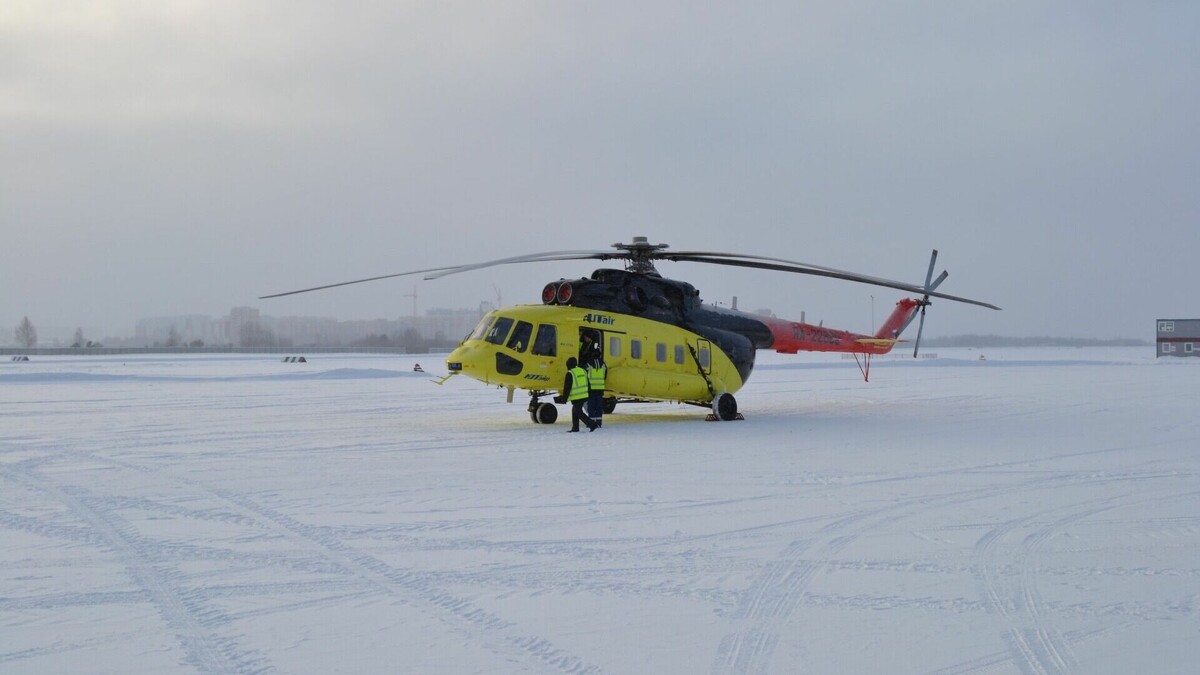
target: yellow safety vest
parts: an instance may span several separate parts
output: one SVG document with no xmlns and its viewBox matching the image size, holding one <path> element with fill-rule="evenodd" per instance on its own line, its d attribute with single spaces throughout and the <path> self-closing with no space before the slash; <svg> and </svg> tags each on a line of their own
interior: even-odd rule
<svg viewBox="0 0 1200 675">
<path fill-rule="evenodd" d="M 607 365 L 602 364 L 598 367 L 592 367 L 588 369 L 588 378 L 590 389 L 597 391 L 601 391 L 605 390 Z"/>
<path fill-rule="evenodd" d="M 569 372 L 572 377 L 572 385 L 568 396 L 568 400 L 573 401 L 588 398 L 588 379 L 587 374 L 582 368 L 576 367 L 569 370 Z"/>
</svg>

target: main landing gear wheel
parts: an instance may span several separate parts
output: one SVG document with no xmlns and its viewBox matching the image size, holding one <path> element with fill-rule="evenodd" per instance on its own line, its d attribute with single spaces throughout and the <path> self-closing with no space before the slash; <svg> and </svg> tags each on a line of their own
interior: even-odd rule
<svg viewBox="0 0 1200 675">
<path fill-rule="evenodd" d="M 530 408 L 530 413 L 531 419 L 534 423 L 543 424 L 553 424 L 557 421 L 558 413 L 556 406 L 551 403 L 541 402 Z"/>
<path fill-rule="evenodd" d="M 729 421 L 738 419 L 737 402 L 733 395 L 726 393 L 721 393 L 713 400 L 712 407 L 713 413 L 720 421 Z"/>
<path fill-rule="evenodd" d="M 617 401 L 615 397 L 609 397 L 603 399 L 603 413 L 608 415 L 613 413 L 617 404 Z"/>
</svg>

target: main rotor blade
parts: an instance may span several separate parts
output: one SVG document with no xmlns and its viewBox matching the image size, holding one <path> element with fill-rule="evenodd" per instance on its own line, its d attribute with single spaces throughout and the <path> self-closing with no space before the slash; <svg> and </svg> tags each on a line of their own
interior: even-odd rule
<svg viewBox="0 0 1200 675">
<path fill-rule="evenodd" d="M 424 278 L 430 280 L 453 274 L 495 266 L 509 264 L 536 262 L 593 259 L 602 260 L 629 257 L 626 255 L 605 251 L 555 251 L 523 255 L 483 262 L 444 268 L 439 268 Z"/>
<path fill-rule="evenodd" d="M 268 299 L 378 280 L 418 274 L 427 274 L 426 279 L 435 279 L 447 275 L 497 265 L 524 262 L 556 261 L 578 259 L 605 259 L 624 256 L 603 251 L 556 251 L 519 256 L 476 264 L 447 266 L 410 271 L 342 282 L 263 296 L 258 299 Z"/>
<path fill-rule="evenodd" d="M 672 260 L 677 256 L 696 257 L 707 257 L 775 262 L 790 265 L 838 273 L 853 274 L 844 270 L 803 262 L 771 257 L 735 253 L 690 251 L 678 251 L 674 252 L 662 252 L 659 257 Z"/>
<path fill-rule="evenodd" d="M 829 273 L 821 274 L 812 271 L 806 272 L 799 270 L 783 270 L 849 280 L 865 283 L 900 288 L 897 284 L 905 284 L 904 290 L 911 288 L 920 288 L 920 292 L 924 294 L 925 289 L 933 290 L 948 276 L 948 272 L 944 270 L 937 280 L 930 283 L 931 271 L 927 274 L 926 287 L 918 287 L 914 284 L 908 284 L 820 265 L 771 257 L 730 253 L 708 252 L 689 252 L 664 253 L 661 257 L 671 260 L 681 260 L 696 261 L 694 257 L 710 257 L 723 258 L 735 261 L 766 261 Z M 975 301 L 968 301 L 974 304 L 980 304 L 995 309 L 999 308 Z M 931 268 L 936 259 L 937 253 L 935 249 L 931 262 Z M 720 263 L 714 260 L 704 261 L 716 264 L 738 264 L 736 263 Z M 933 293 L 929 294 L 938 297 L 945 297 Z M 743 266 L 756 266 L 748 264 Z"/>
<path fill-rule="evenodd" d="M 372 281 L 398 277 L 432 272 L 454 268 L 450 267 L 439 267 L 378 276 L 367 278 L 330 284 L 303 289 L 268 295 L 259 297 L 258 299 L 267 299 L 287 296 L 314 291 L 367 282 Z"/>
<path fill-rule="evenodd" d="M 949 294 L 930 291 L 917 285 L 848 272 L 793 263 L 775 262 L 761 262 L 748 255 L 745 259 L 723 258 L 695 255 L 683 255 L 676 253 L 663 256 L 663 258 L 676 261 L 695 262 L 781 271 L 839 279 L 901 290 L 918 295 L 925 295 L 984 307 L 996 310 L 1002 309 L 992 304 Z"/>
<path fill-rule="evenodd" d="M 720 252 L 648 250 L 637 254 L 622 249 L 617 252 L 578 250 L 554 251 L 523 255 L 470 264 L 422 269 L 331 284 L 259 297 L 266 299 L 415 274 L 426 274 L 425 279 L 430 280 L 453 274 L 507 264 L 593 259 L 602 260 L 643 258 L 647 261 L 664 260 L 694 262 L 780 271 L 839 279 L 872 285 L 893 288 L 919 295 L 934 297 L 985 307 L 996 310 L 1001 308 L 989 303 L 933 291 L 947 277 L 946 271 L 931 283 L 932 270 L 936 259 L 936 250 L 932 259 L 924 287 L 813 264 L 772 257 Z"/>
</svg>

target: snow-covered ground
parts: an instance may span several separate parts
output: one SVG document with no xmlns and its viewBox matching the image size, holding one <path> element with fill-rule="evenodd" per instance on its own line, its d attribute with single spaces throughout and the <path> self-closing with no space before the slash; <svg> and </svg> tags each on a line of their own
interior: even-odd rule
<svg viewBox="0 0 1200 675">
<path fill-rule="evenodd" d="M 866 384 L 852 362 L 828 355 L 762 355 L 739 401 L 745 422 L 706 423 L 701 409 L 665 404 L 620 406 L 598 433 L 565 434 L 566 425 L 533 425 L 521 397 L 507 405 L 502 391 L 458 377 L 439 387 L 429 381 L 445 371 L 439 356 L 312 355 L 307 364 L 280 363 L 280 356 L 39 357 L 0 368 L 0 672 L 25 673 L 1191 673 L 1196 671 L 1200 590 L 1200 359 L 1154 359 L 1153 348 L 981 350 L 936 350 L 939 359 L 878 359 Z"/>
</svg>

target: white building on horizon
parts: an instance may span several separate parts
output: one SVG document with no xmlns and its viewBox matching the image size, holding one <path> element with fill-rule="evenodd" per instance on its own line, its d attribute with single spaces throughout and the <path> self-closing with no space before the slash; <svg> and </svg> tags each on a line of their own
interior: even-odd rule
<svg viewBox="0 0 1200 675">
<path fill-rule="evenodd" d="M 484 314 L 493 308 L 486 303 L 476 308 L 458 309 L 432 308 L 419 316 L 405 316 L 395 319 L 339 320 L 328 317 L 293 316 L 277 317 L 262 314 L 257 308 L 242 306 L 232 308 L 227 316 L 185 315 L 141 318 L 135 323 L 134 343 L 145 346 L 166 345 L 174 339 L 176 345 L 183 346 L 199 341 L 208 346 L 239 346 L 245 335 L 269 336 L 281 345 L 301 347 L 308 346 L 349 346 L 361 341 L 386 337 L 389 343 L 398 344 L 415 333 L 422 340 L 444 342 L 458 341 L 468 335 Z"/>
</svg>

